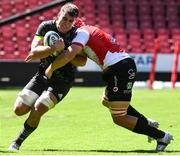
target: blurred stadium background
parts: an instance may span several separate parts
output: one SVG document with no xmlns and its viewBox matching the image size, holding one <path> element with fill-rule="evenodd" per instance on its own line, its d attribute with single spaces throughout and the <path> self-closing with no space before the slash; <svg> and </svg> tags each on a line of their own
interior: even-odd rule
<svg viewBox="0 0 180 156">
<path fill-rule="evenodd" d="M 158 41 L 159 47 L 156 68 L 156 79 L 163 81 L 170 81 L 171 69 L 172 69 L 174 48 L 175 41 L 180 40 L 180 0 L 75 0 L 73 1 L 80 9 L 80 16 L 84 19 L 87 24 L 98 26 L 114 36 L 119 41 L 120 45 L 134 57 L 139 71 L 137 79 L 139 81 L 147 81 L 148 78 L 152 60 L 152 53 L 154 50 L 155 41 Z M 0 3 L 0 87 L 13 86 L 21 86 L 25 85 L 31 77 L 37 71 L 38 62 L 29 63 L 25 63 L 24 59 L 29 51 L 31 42 L 38 25 L 44 20 L 50 20 L 59 12 L 62 0 L 1 0 Z M 78 72 L 76 76 L 75 85 L 80 86 L 102 86 L 103 83 L 100 77 L 100 69 L 92 62 L 89 59 L 87 65 L 84 67 L 78 68 Z M 67 3 L 72 1 L 63 1 Z"/>
</svg>

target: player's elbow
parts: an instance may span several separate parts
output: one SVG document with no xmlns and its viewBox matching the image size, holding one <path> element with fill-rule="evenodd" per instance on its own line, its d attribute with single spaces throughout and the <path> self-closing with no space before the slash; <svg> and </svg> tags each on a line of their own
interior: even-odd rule
<svg viewBox="0 0 180 156">
<path fill-rule="evenodd" d="M 86 63 L 84 62 L 82 62 L 77 65 L 78 66 L 85 66 Z"/>
<path fill-rule="evenodd" d="M 87 61 L 87 57 L 86 56 L 76 55 L 76 56 L 71 62 L 73 65 L 78 66 L 84 66 L 85 65 Z"/>
<path fill-rule="evenodd" d="M 75 66 L 83 66 L 87 63 L 83 62 L 75 61 L 71 61 L 71 63 Z"/>
<path fill-rule="evenodd" d="M 80 61 L 79 60 L 79 65 L 77 66 L 85 66 L 87 61 L 87 57 L 82 57 Z"/>
</svg>

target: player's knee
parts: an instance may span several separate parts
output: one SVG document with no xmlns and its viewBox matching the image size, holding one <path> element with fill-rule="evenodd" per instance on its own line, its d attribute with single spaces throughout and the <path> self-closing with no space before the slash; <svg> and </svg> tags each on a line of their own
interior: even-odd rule
<svg viewBox="0 0 180 156">
<path fill-rule="evenodd" d="M 28 106 L 24 104 L 20 104 L 16 106 L 15 105 L 13 112 L 14 110 L 14 112 L 17 116 L 21 116 L 29 112 L 31 108 Z"/>
<path fill-rule="evenodd" d="M 38 112 L 40 113 L 38 114 L 43 114 L 48 111 L 48 110 L 53 108 L 57 102 L 57 100 L 52 93 L 48 92 L 44 92 L 38 99 L 35 104 L 34 107 L 35 111 Z"/>
<path fill-rule="evenodd" d="M 119 117 L 119 118 L 127 115 L 127 111 L 129 104 L 129 102 L 127 101 L 112 101 L 110 102 L 109 103 L 109 109 L 113 117 Z"/>
<path fill-rule="evenodd" d="M 34 119 L 39 118 L 45 113 L 49 110 L 48 107 L 41 103 L 37 103 L 39 104 L 34 105 L 34 107 L 31 112 L 31 118 L 33 116 Z"/>
</svg>

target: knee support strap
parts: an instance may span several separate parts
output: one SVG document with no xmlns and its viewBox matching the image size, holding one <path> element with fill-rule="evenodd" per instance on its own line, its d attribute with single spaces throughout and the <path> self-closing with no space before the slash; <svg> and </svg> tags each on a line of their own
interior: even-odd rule
<svg viewBox="0 0 180 156">
<path fill-rule="evenodd" d="M 23 89 L 22 91 L 18 93 L 18 96 L 16 100 L 16 103 L 22 103 L 31 107 L 33 104 L 34 106 L 35 101 L 38 99 L 39 95 L 32 91 L 27 89 Z"/>
<path fill-rule="evenodd" d="M 109 109 L 112 115 L 115 116 L 125 116 L 127 114 L 127 110 L 129 105 L 129 102 L 127 101 L 112 101 L 110 102 L 109 103 Z"/>
<path fill-rule="evenodd" d="M 109 102 L 107 97 L 105 96 L 103 96 L 102 99 L 102 103 L 105 107 L 109 108 Z"/>
<path fill-rule="evenodd" d="M 43 92 L 41 96 L 40 96 L 36 102 L 36 104 L 41 103 L 48 107 L 48 109 L 50 109 L 54 107 L 55 106 L 55 102 L 51 99 L 49 92 L 45 91 L 46 92 Z"/>
</svg>

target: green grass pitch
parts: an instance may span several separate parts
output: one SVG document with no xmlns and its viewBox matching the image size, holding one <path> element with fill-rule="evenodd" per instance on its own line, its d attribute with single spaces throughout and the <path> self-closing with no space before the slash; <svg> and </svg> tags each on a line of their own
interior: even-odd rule
<svg viewBox="0 0 180 156">
<path fill-rule="evenodd" d="M 154 119 L 160 122 L 160 128 L 164 130 L 172 133 L 174 137 L 174 141 L 167 147 L 166 151 L 161 154 L 153 152 L 157 142 L 148 143 L 146 136 L 136 134 L 117 126 L 113 123 L 109 112 L 100 102 L 103 89 L 102 87 L 73 87 L 64 100 L 59 103 L 56 107 L 44 115 L 37 130 L 24 142 L 19 152 L 9 152 L 7 149 L 12 140 L 16 137 L 22 127 L 27 115 L 20 117 L 15 116 L 12 110 L 14 101 L 20 89 L 0 89 L 0 155 L 121 155 L 119 156 L 126 155 L 154 155 L 180 155 L 180 98 L 179 89 L 168 89 L 151 91 L 146 89 L 133 89 L 133 96 L 131 104 L 138 110 L 146 116 L 146 117 Z"/>
</svg>

